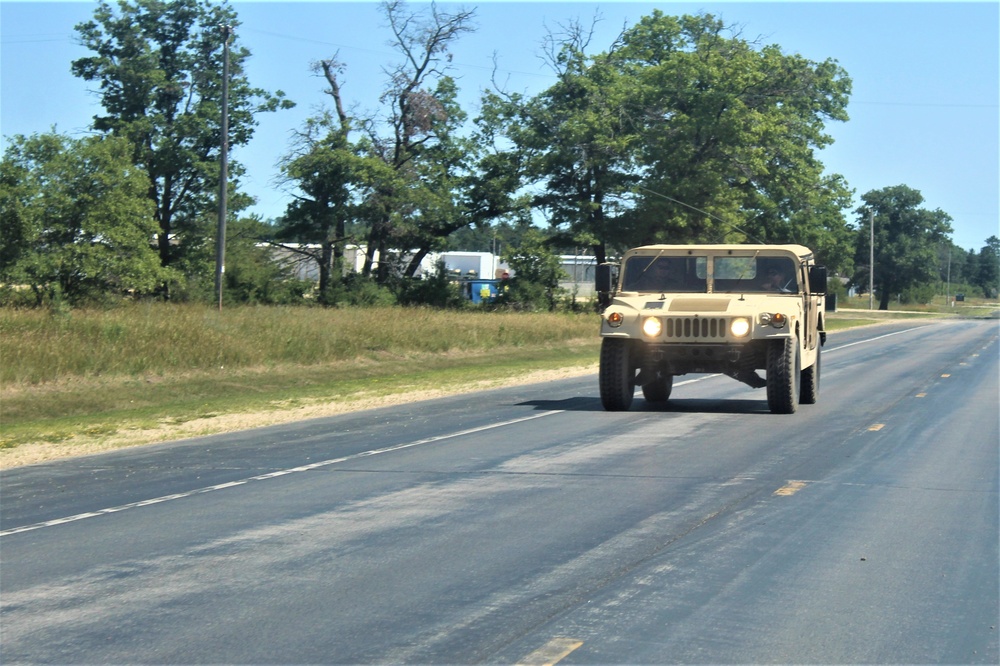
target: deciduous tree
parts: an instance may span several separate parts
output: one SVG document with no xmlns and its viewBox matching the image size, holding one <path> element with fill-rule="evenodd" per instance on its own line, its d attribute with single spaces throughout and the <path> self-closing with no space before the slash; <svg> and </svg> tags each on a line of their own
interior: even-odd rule
<svg viewBox="0 0 1000 666">
<path fill-rule="evenodd" d="M 349 115 L 340 89 L 344 66 L 336 57 L 318 63 L 337 113 L 326 111 L 308 121 L 282 171 L 298 192 L 281 225 L 280 238 L 320 245 L 314 256 L 321 266 L 321 294 L 340 274 L 337 264 L 350 227 L 367 249 L 362 273 L 384 283 L 394 275 L 412 276 L 428 252 L 443 245 L 448 234 L 471 223 L 464 210 L 470 165 L 476 158 L 475 142 L 459 133 L 467 117 L 456 101 L 457 87 L 448 72 L 450 59 L 449 48 L 457 37 L 471 30 L 472 12 L 443 13 L 434 5 L 421 12 L 410 12 L 401 1 L 392 0 L 382 5 L 400 62 L 387 72 L 388 80 L 380 101 L 380 112 Z M 394 256 L 394 250 L 409 254 Z"/>
<path fill-rule="evenodd" d="M 234 8 L 227 4 L 218 5 L 204 0 L 120 0 L 115 4 L 102 0 L 94 11 L 94 19 L 76 26 L 81 44 L 94 53 L 72 62 L 72 73 L 95 85 L 104 113 L 94 117 L 94 129 L 128 139 L 133 147 L 133 160 L 144 168 L 148 176 L 147 197 L 155 206 L 158 251 L 162 266 L 179 266 L 196 254 L 214 233 L 212 224 L 220 178 L 221 108 L 223 77 L 223 25 L 234 29 L 239 25 Z M 291 106 L 280 91 L 273 95 L 250 85 L 244 71 L 244 63 L 250 54 L 233 39 L 230 58 L 229 106 L 229 146 L 245 145 L 252 137 L 256 113 Z M 238 196 L 237 187 L 243 168 L 231 161 L 229 208 L 235 212 L 251 203 L 246 196 Z"/>
<path fill-rule="evenodd" d="M 307 120 L 302 130 L 297 132 L 292 152 L 281 162 L 281 169 L 286 181 L 294 186 L 293 199 L 279 225 L 275 237 L 287 249 L 317 264 L 319 276 L 319 298 L 322 303 L 332 303 L 336 284 L 343 276 L 346 244 L 361 240 L 348 235 L 348 226 L 360 213 L 362 202 L 374 193 L 378 184 L 395 179 L 395 173 L 381 160 L 365 156 L 351 139 L 352 121 L 345 108 L 338 79 L 343 66 L 335 57 L 314 63 L 313 69 L 324 76 L 328 86 L 326 92 L 333 102 L 334 111 L 326 110 Z"/>
<path fill-rule="evenodd" d="M 619 56 L 638 81 L 644 122 L 641 160 L 645 174 L 641 198 L 632 215 L 633 232 L 641 242 L 670 241 L 798 242 L 833 246 L 844 242 L 847 223 L 839 212 L 850 194 L 840 177 L 823 177 L 823 166 L 814 153 L 833 141 L 824 131 L 826 122 L 847 120 L 846 107 L 852 83 L 833 59 L 819 62 L 784 53 L 778 45 L 759 46 L 711 15 L 669 17 L 656 10 L 623 35 Z"/>
<path fill-rule="evenodd" d="M 655 11 L 621 34 L 605 52 L 588 55 L 591 33 L 574 24 L 548 50 L 558 82 L 534 98 L 497 94 L 486 100 L 502 110 L 492 116 L 506 119 L 508 138 L 525 153 L 526 185 L 542 189 L 535 203 L 545 211 L 550 222 L 571 237 L 592 239 L 599 262 L 610 244 L 620 247 L 653 242 L 797 242 L 813 246 L 833 268 L 849 262 L 850 230 L 842 212 L 851 195 L 842 177 L 825 174 L 815 152 L 833 141 L 825 131 L 826 122 L 845 120 L 851 81 L 834 60 L 814 62 L 772 46 L 760 47 L 710 15 L 671 17 Z"/>
<path fill-rule="evenodd" d="M 870 221 L 874 216 L 874 283 L 880 310 L 887 310 L 891 298 L 910 288 L 927 283 L 935 283 L 938 278 L 938 266 L 937 249 L 952 231 L 950 215 L 938 209 L 931 211 L 920 207 L 925 200 L 919 191 L 904 185 L 898 185 L 868 192 L 862 197 L 863 205 L 857 209 L 857 224 L 854 284 L 867 285 L 869 281 L 868 272 L 871 243 Z"/>
<path fill-rule="evenodd" d="M 92 137 L 76 140 L 54 133 L 15 137 L 4 154 L 0 180 L 0 283 L 31 288 L 38 304 L 64 299 L 72 304 L 130 291 L 147 293 L 167 276 L 150 244 L 156 231 L 152 202 L 147 199 L 148 180 L 144 171 L 132 164 L 131 145 L 121 137 Z"/>
<path fill-rule="evenodd" d="M 978 271 L 975 282 L 984 290 L 984 294 L 990 298 L 996 298 L 1000 291 L 1000 238 L 994 235 L 986 240 L 986 244 L 979 253 Z"/>
</svg>

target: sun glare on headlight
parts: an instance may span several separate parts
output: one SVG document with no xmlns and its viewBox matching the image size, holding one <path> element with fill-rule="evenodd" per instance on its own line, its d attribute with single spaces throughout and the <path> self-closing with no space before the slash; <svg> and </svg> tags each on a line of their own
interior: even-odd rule
<svg viewBox="0 0 1000 666">
<path fill-rule="evenodd" d="M 642 327 L 645 334 L 650 337 L 658 337 L 662 331 L 662 323 L 659 318 L 649 317 L 644 320 Z"/>
<path fill-rule="evenodd" d="M 736 337 L 744 337 L 750 332 L 750 323 L 748 319 L 744 318 L 734 318 L 730 325 L 730 332 Z"/>
</svg>

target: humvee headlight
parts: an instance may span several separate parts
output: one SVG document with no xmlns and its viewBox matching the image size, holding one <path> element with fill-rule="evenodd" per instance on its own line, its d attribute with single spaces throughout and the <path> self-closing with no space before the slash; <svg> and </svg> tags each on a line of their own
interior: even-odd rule
<svg viewBox="0 0 1000 666">
<path fill-rule="evenodd" d="M 734 337 L 745 337 L 750 331 L 750 320 L 740 317 L 732 320 L 730 324 L 730 331 Z"/>
<path fill-rule="evenodd" d="M 616 328 L 621 326 L 623 322 L 623 315 L 619 312 L 613 312 L 608 315 L 607 320 L 609 326 Z"/>
<path fill-rule="evenodd" d="M 642 328 L 644 333 L 649 337 L 658 337 L 662 331 L 662 323 L 660 319 L 655 317 L 648 317 L 643 321 Z"/>
</svg>

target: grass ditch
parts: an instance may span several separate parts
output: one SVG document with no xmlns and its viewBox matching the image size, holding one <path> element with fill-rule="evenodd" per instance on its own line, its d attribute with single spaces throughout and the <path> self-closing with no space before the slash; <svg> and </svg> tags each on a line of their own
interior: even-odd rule
<svg viewBox="0 0 1000 666">
<path fill-rule="evenodd" d="M 236 308 L 221 312 L 202 306 L 153 304 L 108 311 L 75 311 L 57 316 L 43 311 L 0 311 L 0 467 L 130 445 L 213 433 L 494 386 L 533 373 L 592 365 L 599 354 L 598 320 L 595 314 L 447 312 L 415 308 L 342 309 Z"/>
</svg>

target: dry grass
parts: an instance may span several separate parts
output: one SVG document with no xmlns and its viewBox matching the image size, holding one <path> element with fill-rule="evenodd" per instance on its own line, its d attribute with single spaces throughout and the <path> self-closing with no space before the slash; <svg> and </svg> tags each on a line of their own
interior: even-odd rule
<svg viewBox="0 0 1000 666">
<path fill-rule="evenodd" d="M 597 325 L 596 315 L 454 312 L 417 308 L 332 309 L 313 308 L 245 307 L 217 310 L 203 305 L 141 304 L 109 311 L 83 310 L 57 316 L 42 310 L 0 310 L 0 337 L 2 358 L 0 382 L 5 387 L 57 382 L 76 377 L 143 377 L 220 368 L 249 368 L 292 364 L 305 365 L 362 358 L 385 352 L 397 355 L 478 351 L 552 343 L 594 335 Z"/>
<path fill-rule="evenodd" d="M 593 364 L 599 344 L 596 315 L 452 312 L 415 308 L 346 309 L 243 307 L 220 311 L 203 306 L 152 304 L 107 311 L 75 311 L 63 316 L 41 311 L 0 310 L 0 467 L 110 448 L 197 435 L 331 413 L 401 399 L 393 396 L 428 396 L 467 390 L 484 380 L 507 381 L 535 372 Z"/>
</svg>

